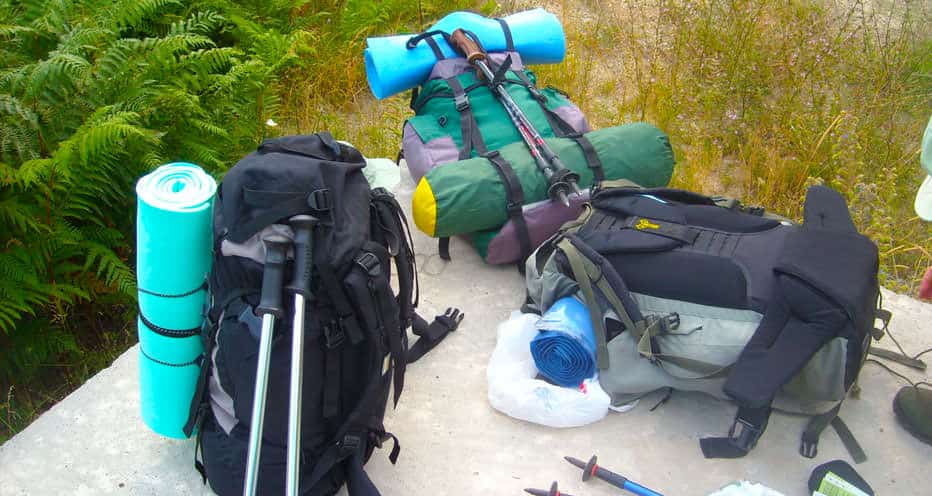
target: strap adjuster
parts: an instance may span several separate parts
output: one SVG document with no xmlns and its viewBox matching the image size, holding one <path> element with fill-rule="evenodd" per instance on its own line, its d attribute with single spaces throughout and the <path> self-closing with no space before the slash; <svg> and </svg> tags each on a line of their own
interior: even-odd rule
<svg viewBox="0 0 932 496">
<path fill-rule="evenodd" d="M 330 191 L 327 187 L 313 191 L 308 194 L 307 203 L 310 208 L 316 211 L 329 211 L 332 207 Z"/>
<path fill-rule="evenodd" d="M 372 277 L 379 275 L 381 272 L 381 263 L 376 255 L 370 252 L 364 252 L 357 257 L 354 262 L 358 265 Z"/>
<path fill-rule="evenodd" d="M 729 430 L 728 435 L 728 440 L 730 444 L 743 451 L 748 452 L 753 449 L 762 434 L 763 429 L 754 425 L 748 421 L 738 417 Z"/>
<path fill-rule="evenodd" d="M 470 107 L 469 97 L 465 93 L 460 95 L 455 95 L 454 98 L 455 107 L 458 112 L 463 112 L 469 109 Z"/>
<path fill-rule="evenodd" d="M 353 435 L 345 435 L 340 444 L 341 451 L 345 453 L 352 453 L 358 450 L 361 445 L 362 440 L 359 436 Z"/>
<path fill-rule="evenodd" d="M 334 349 L 342 345 L 346 339 L 345 332 L 343 331 L 343 327 L 338 321 L 331 321 L 329 325 L 324 326 L 323 332 L 326 349 Z"/>
</svg>

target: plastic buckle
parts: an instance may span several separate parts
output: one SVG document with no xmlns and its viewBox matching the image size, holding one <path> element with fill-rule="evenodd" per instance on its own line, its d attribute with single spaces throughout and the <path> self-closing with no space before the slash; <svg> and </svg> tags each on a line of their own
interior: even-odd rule
<svg viewBox="0 0 932 496">
<path fill-rule="evenodd" d="M 470 108 L 469 97 L 464 94 L 462 95 L 456 95 L 454 98 L 455 107 L 458 112 L 463 112 Z"/>
<path fill-rule="evenodd" d="M 799 451 L 802 456 L 810 459 L 815 458 L 818 453 L 818 442 L 811 442 L 804 439 L 801 443 Z"/>
<path fill-rule="evenodd" d="M 520 202 L 509 200 L 506 205 L 506 211 L 510 214 L 514 214 L 519 213 L 523 210 L 523 206 Z"/>
<path fill-rule="evenodd" d="M 381 264 L 377 256 L 370 252 L 364 252 L 356 258 L 354 262 L 358 265 L 372 277 L 379 275 L 381 272 Z"/>
<path fill-rule="evenodd" d="M 334 349 L 342 345 L 345 341 L 346 337 L 342 327 L 338 322 L 332 321 L 331 323 L 323 328 L 323 332 L 325 341 L 325 345 L 327 349 Z"/>
<path fill-rule="evenodd" d="M 729 443 L 741 450 L 747 452 L 753 449 L 762 433 L 762 430 L 744 419 L 736 418 L 728 433 Z M 738 428 L 740 424 L 740 431 Z"/>
<path fill-rule="evenodd" d="M 664 328 L 664 331 L 670 331 L 675 330 L 679 328 L 681 322 L 679 314 L 675 312 L 669 314 L 662 317 L 662 324 Z"/>
<path fill-rule="evenodd" d="M 361 437 L 354 435 L 346 435 L 343 439 L 340 444 L 342 451 L 346 453 L 351 453 L 357 451 L 361 445 Z"/>
<path fill-rule="evenodd" d="M 329 211 L 332 207 L 331 197 L 329 188 L 323 188 L 311 192 L 308 196 L 308 200 L 307 202 L 310 208 L 317 211 Z"/>
</svg>

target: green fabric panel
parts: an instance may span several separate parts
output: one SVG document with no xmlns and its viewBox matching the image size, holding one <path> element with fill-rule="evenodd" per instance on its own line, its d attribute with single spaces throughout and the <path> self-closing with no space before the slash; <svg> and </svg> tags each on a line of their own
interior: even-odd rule
<svg viewBox="0 0 932 496">
<path fill-rule="evenodd" d="M 408 121 L 424 143 L 446 136 L 451 136 L 458 148 L 462 146 L 462 132 L 460 126 L 460 115 L 456 108 L 452 96 L 431 98 L 427 100 L 428 96 L 437 93 L 453 93 L 446 80 L 436 79 L 424 84 L 416 102 L 427 101 L 417 115 Z M 508 144 L 521 141 L 521 137 L 501 104 L 494 96 L 488 86 L 479 86 L 468 93 L 470 104 L 484 142 L 489 150 L 497 150 Z M 524 86 L 517 84 L 507 84 L 506 89 L 543 137 L 551 137 L 555 135 L 539 104 Z M 540 90 L 547 98 L 546 106 L 551 110 L 569 104 L 569 100 L 555 89 L 547 87 Z M 476 82 L 475 73 L 469 72 L 456 76 L 465 89 Z M 520 82 L 513 70 L 509 72 L 507 80 Z M 532 83 L 536 83 L 536 78 L 530 70 L 526 72 Z"/>
<path fill-rule="evenodd" d="M 424 178 L 430 183 L 437 204 L 436 237 L 452 236 L 500 227 L 507 221 L 505 189 L 493 165 L 485 158 L 473 158 L 441 165 L 431 170 Z M 629 179 L 645 187 L 658 187 L 667 185 L 673 173 L 674 159 L 667 135 L 651 124 L 635 123 L 593 131 L 586 134 L 599 156 L 607 179 Z M 501 149 L 502 156 L 510 162 L 521 183 L 526 203 L 541 201 L 547 198 L 547 181 L 537 167 L 525 144 L 521 142 L 509 145 Z M 593 176 L 577 143 L 568 138 L 547 138 L 547 142 L 568 167 L 580 175 L 580 188 L 591 186 Z"/>
<path fill-rule="evenodd" d="M 500 228 L 490 229 L 476 232 L 471 235 L 471 240 L 475 249 L 483 260 L 487 259 L 489 245 L 494 238 L 498 235 Z"/>
</svg>

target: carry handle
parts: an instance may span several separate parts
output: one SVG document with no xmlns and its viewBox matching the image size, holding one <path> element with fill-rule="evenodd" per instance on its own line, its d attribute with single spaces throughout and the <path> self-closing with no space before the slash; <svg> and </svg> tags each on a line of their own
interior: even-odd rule
<svg viewBox="0 0 932 496">
<path fill-rule="evenodd" d="M 300 294 L 306 298 L 311 296 L 310 287 L 313 256 L 313 249 L 312 232 L 318 222 L 317 218 L 311 215 L 301 214 L 290 218 L 289 223 L 294 233 L 294 263 L 293 278 L 285 289 L 296 294 Z"/>
<path fill-rule="evenodd" d="M 464 54 L 470 64 L 478 60 L 483 60 L 486 58 L 485 54 L 475 40 L 469 36 L 466 31 L 461 28 L 457 28 L 451 36 L 454 48 Z"/>
<path fill-rule="evenodd" d="M 266 256 L 264 266 L 260 304 L 256 309 L 256 315 L 263 316 L 267 314 L 279 318 L 283 317 L 282 293 L 284 270 L 287 257 L 287 250 L 291 242 L 287 237 L 279 235 L 270 235 L 263 239 L 266 251 Z"/>
</svg>

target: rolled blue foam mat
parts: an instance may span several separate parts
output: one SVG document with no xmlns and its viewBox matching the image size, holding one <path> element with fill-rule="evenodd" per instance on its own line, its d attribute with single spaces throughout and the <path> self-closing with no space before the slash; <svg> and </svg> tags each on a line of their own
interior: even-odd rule
<svg viewBox="0 0 932 496">
<path fill-rule="evenodd" d="M 554 303 L 543 315 L 537 325 L 539 333 L 530 343 L 531 354 L 540 373 L 557 385 L 565 387 L 577 387 L 586 379 L 594 377 L 596 373 L 595 348 L 595 340 L 590 315 L 584 304 L 573 297 L 564 297 Z"/>
<path fill-rule="evenodd" d="M 170 163 L 162 166 L 139 180 L 136 186 L 137 200 L 137 277 L 139 306 L 138 329 L 140 347 L 140 400 L 143 420 L 155 433 L 174 438 L 184 438 L 183 430 L 199 373 L 198 359 L 203 352 L 200 331 L 207 299 L 206 280 L 211 267 L 213 201 L 217 186 L 213 178 L 196 165 L 185 163 Z"/>
<path fill-rule="evenodd" d="M 412 48 L 408 48 L 407 44 L 414 34 L 367 38 L 367 47 L 364 52 L 367 77 L 371 89 L 376 98 L 382 99 L 422 84 L 428 77 L 438 57 L 427 42 L 421 41 Z M 563 27 L 556 16 L 541 8 L 531 10 L 520 12 L 504 17 L 512 36 L 515 49 L 525 64 L 545 64 L 562 62 L 566 49 Z M 497 21 L 472 12 L 452 12 L 424 32 L 441 31 L 451 34 L 460 27 L 475 34 L 487 51 L 501 51 L 506 49 L 507 44 L 502 25 Z M 461 56 L 439 34 L 432 37 L 445 58 Z"/>
</svg>

